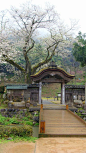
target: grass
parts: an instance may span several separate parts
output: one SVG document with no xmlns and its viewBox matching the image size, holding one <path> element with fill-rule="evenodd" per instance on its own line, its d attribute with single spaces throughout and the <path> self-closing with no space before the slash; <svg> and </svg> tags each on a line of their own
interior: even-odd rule
<svg viewBox="0 0 86 153">
<path fill-rule="evenodd" d="M 1 139 L 0 140 L 0 144 L 5 143 L 9 142 L 8 141 L 8 140 L 3 138 Z M 10 141 L 11 141 L 11 140 L 10 139 Z"/>
<path fill-rule="evenodd" d="M 7 140 L 9 141 L 18 142 L 23 141 L 27 142 L 26 141 L 30 142 L 34 142 L 34 144 L 37 139 L 36 137 L 21 137 L 15 136 L 17 137 L 12 136 L 12 140 Z"/>
<path fill-rule="evenodd" d="M 1 93 L 0 95 L 0 109 L 3 109 L 8 107 L 7 104 L 2 103 L 4 102 L 4 100 L 2 97 L 1 99 Z"/>
<path fill-rule="evenodd" d="M 1 131 L 0 137 L 1 139 L 4 138 L 11 137 L 11 135 L 13 132 L 14 136 L 12 136 L 14 141 L 17 141 L 17 138 L 20 142 L 22 139 L 22 141 L 26 140 L 24 141 L 35 141 L 33 140 L 37 138 L 30 137 L 32 136 L 32 132 L 31 129 L 33 125 L 33 121 L 30 112 L 29 114 L 25 114 L 28 116 L 24 117 L 19 118 L 21 117 L 15 117 L 15 116 L 11 118 L 9 117 L 5 117 L 1 115 L 0 116 L 0 125 L 1 129 L 0 127 Z M 38 123 L 35 123 L 35 126 L 38 126 Z M 15 136 L 17 137 L 14 137 Z M 20 136 L 22 137 L 19 137 Z M 27 136 L 29 137 L 26 137 Z"/>
<path fill-rule="evenodd" d="M 27 118 L 29 117 L 22 117 L 22 119 L 14 117 L 10 118 L 11 117 L 3 117 L 1 114 L 0 117 L 0 124 L 5 125 L 18 124 L 27 125 L 31 125 L 32 127 L 33 123 L 33 120 L 29 119 Z"/>
<path fill-rule="evenodd" d="M 80 117 L 82 117 L 82 112 L 80 112 L 81 109 L 83 112 L 84 114 L 85 112 L 83 108 L 79 108 L 77 113 L 76 114 Z M 83 117 L 84 119 L 84 116 Z"/>
<path fill-rule="evenodd" d="M 6 104 L 1 104 L 0 107 L 0 109 L 4 109 L 8 107 L 7 106 Z"/>
<path fill-rule="evenodd" d="M 47 84 L 43 86 L 42 87 L 42 96 L 45 97 L 53 97 L 57 96 L 57 93 L 61 92 L 61 85 L 58 83 L 50 83 L 52 84 Z"/>
<path fill-rule="evenodd" d="M 35 143 L 38 138 L 34 137 L 23 137 L 15 136 L 17 137 L 11 136 L 12 139 L 10 140 L 8 140 L 5 138 L 0 139 L 0 144 L 4 143 L 8 143 L 10 141 L 11 142 L 15 142 L 15 143 L 23 141 L 27 142 L 26 141 Z"/>
</svg>

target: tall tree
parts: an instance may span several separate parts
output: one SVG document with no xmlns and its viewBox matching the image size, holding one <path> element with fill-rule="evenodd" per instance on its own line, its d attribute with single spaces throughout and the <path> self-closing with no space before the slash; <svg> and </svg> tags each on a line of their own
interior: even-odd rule
<svg viewBox="0 0 86 153">
<path fill-rule="evenodd" d="M 82 67 L 85 66 L 86 66 L 86 34 L 81 34 L 83 33 L 79 32 L 77 38 L 76 37 L 76 42 L 74 44 L 73 51 L 72 51 L 74 56 L 77 62 L 78 60 L 80 62 Z"/>
<path fill-rule="evenodd" d="M 71 36 L 70 32 L 74 27 L 76 23 L 71 26 L 71 28 L 66 28 L 60 19 L 60 18 L 57 12 L 56 13 L 53 6 L 49 6 L 44 9 L 43 9 L 38 6 L 32 5 L 32 4 L 28 2 L 27 4 L 23 4 L 19 9 L 12 7 L 3 17 L 3 12 L 0 13 L 2 13 L 1 18 L 0 39 L 0 49 L 2 60 L 3 60 L 11 64 L 16 67 L 25 74 L 26 81 L 27 83 L 31 83 L 31 78 L 30 76 L 35 73 L 38 68 L 45 64 L 49 62 L 55 54 L 61 51 L 64 51 L 63 48 L 66 43 L 67 46 L 72 37 Z M 38 39 L 40 29 L 43 34 L 43 30 L 45 30 L 47 35 L 46 38 L 39 40 L 40 47 L 39 45 L 38 47 L 40 52 L 41 58 L 39 62 L 34 65 L 32 64 L 30 56 L 33 52 L 33 56 L 37 56 L 38 53 L 34 54 L 35 45 L 36 39 Z M 21 65 L 17 62 L 20 57 L 21 54 L 24 57 L 25 65 Z M 44 57 L 42 53 L 41 55 L 41 44 L 44 44 L 44 52 L 45 56 Z"/>
</svg>

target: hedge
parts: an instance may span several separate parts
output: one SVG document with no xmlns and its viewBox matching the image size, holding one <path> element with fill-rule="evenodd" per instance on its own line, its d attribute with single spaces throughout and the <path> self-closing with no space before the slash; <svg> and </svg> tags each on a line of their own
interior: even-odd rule
<svg viewBox="0 0 86 153">
<path fill-rule="evenodd" d="M 31 126 L 23 125 L 24 126 L 20 125 L 22 126 L 0 126 L 0 138 L 14 136 L 18 136 L 23 137 L 28 136 L 28 137 L 32 136 L 32 127 Z"/>
</svg>

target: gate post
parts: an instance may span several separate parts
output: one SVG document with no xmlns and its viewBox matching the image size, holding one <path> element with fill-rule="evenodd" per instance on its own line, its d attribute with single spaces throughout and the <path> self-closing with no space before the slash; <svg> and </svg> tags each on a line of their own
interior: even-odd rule
<svg viewBox="0 0 86 153">
<path fill-rule="evenodd" d="M 41 94 L 42 82 L 39 82 L 39 104 L 41 104 Z"/>
<path fill-rule="evenodd" d="M 65 85 L 64 81 L 61 85 L 61 89 L 62 87 L 61 92 L 62 97 L 61 98 L 63 106 L 65 103 Z"/>
</svg>

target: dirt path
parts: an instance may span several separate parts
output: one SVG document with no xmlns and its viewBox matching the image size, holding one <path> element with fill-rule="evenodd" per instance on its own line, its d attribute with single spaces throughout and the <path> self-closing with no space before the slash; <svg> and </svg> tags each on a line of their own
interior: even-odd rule
<svg viewBox="0 0 86 153">
<path fill-rule="evenodd" d="M 86 138 L 41 138 L 37 140 L 36 143 L 22 142 L 15 143 L 13 142 L 9 142 L 4 144 L 0 144 L 0 153 L 86 153 Z"/>
</svg>

